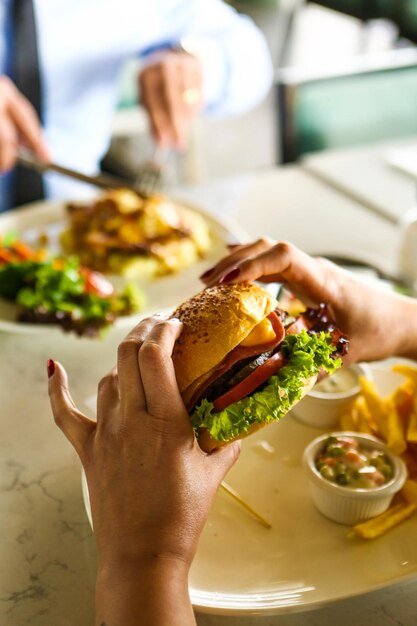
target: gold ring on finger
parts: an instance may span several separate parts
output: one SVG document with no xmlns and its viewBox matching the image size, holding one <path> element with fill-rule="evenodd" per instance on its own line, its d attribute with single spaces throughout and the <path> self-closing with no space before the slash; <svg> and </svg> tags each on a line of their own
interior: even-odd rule
<svg viewBox="0 0 417 626">
<path fill-rule="evenodd" d="M 201 93 L 200 89 L 196 88 L 187 88 L 182 92 L 181 96 L 182 100 L 185 104 L 190 105 L 196 104 L 200 101 L 201 97 Z"/>
</svg>

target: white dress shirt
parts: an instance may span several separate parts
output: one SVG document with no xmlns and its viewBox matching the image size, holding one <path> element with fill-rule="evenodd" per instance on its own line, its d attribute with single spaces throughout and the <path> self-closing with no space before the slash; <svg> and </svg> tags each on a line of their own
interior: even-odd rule
<svg viewBox="0 0 417 626">
<path fill-rule="evenodd" d="M 145 56 L 151 50 L 177 44 L 183 38 L 190 37 L 197 44 L 203 67 L 205 112 L 212 115 L 231 115 L 250 109 L 262 99 L 270 86 L 272 74 L 270 58 L 264 38 L 249 18 L 240 15 L 220 0 L 34 0 L 37 26 L 40 66 L 44 97 L 44 129 L 47 143 L 56 162 L 90 174 L 95 173 L 99 162 L 109 146 L 112 119 L 118 96 L 117 87 L 120 70 L 126 60 L 139 55 Z M 10 74 L 10 0 L 0 0 L 0 74 Z M 83 186 L 63 177 L 47 174 L 45 178 L 46 196 L 53 198 L 68 198 L 83 195 Z M 3 175 L 0 179 L 0 211 L 6 207 L 8 177 Z"/>
</svg>

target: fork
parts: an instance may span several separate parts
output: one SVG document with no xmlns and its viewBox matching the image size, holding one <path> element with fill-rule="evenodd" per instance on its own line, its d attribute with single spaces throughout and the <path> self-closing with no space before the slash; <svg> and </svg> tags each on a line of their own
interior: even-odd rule
<svg viewBox="0 0 417 626">
<path fill-rule="evenodd" d="M 153 156 L 149 160 L 144 162 L 137 170 L 136 176 L 134 182 L 135 186 L 139 188 L 145 195 L 150 196 L 161 189 L 163 185 L 163 177 L 164 169 L 170 153 L 169 149 L 157 146 L 154 151 Z"/>
</svg>

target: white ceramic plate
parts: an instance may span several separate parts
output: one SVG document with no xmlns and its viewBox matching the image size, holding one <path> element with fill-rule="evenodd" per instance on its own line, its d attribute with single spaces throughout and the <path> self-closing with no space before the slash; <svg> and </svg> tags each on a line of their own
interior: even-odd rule
<svg viewBox="0 0 417 626">
<path fill-rule="evenodd" d="M 176 274 L 141 283 L 138 282 L 145 294 L 146 300 L 145 308 L 137 315 L 120 318 L 116 321 L 114 328 L 130 328 L 142 317 L 146 316 L 156 311 L 171 309 L 201 289 L 202 285 L 198 278 L 205 270 L 227 253 L 226 243 L 248 240 L 248 235 L 233 222 L 217 218 L 207 213 L 191 207 L 204 216 L 209 225 L 212 239 L 212 247 L 206 257 L 190 267 Z M 0 216 L 0 234 L 15 232 L 28 243 L 37 241 L 39 234 L 46 233 L 50 242 L 51 251 L 59 252 L 58 235 L 66 226 L 64 203 L 48 201 L 33 204 L 27 208 L 5 213 Z M 54 331 L 62 332 L 59 327 L 16 322 L 17 306 L 0 299 L 0 331 L 19 333 L 42 333 Z"/>
<path fill-rule="evenodd" d="M 266 428 L 244 441 L 241 457 L 226 479 L 255 509 L 270 521 L 272 528 L 267 530 L 247 514 L 224 491 L 219 491 L 200 541 L 190 577 L 190 596 L 197 611 L 216 614 L 275 614 L 307 610 L 379 589 L 417 577 L 417 514 L 379 539 L 369 542 L 347 538 L 349 528 L 327 520 L 316 510 L 308 493 L 307 481 L 301 466 L 302 452 L 311 440 L 325 431 L 300 424 L 289 415 L 280 422 Z M 373 374 L 381 392 L 389 393 L 403 380 L 401 376 L 376 368 Z M 86 482 L 83 474 L 83 494 L 88 517 L 92 522 Z"/>
</svg>

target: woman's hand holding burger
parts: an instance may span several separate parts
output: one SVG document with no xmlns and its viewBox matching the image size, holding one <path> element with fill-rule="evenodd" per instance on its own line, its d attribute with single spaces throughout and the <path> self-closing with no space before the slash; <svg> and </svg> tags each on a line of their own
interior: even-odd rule
<svg viewBox="0 0 417 626">
<path fill-rule="evenodd" d="M 350 347 L 345 362 L 369 361 L 383 359 L 393 355 L 417 359 L 417 301 L 365 283 L 325 259 L 313 258 L 286 242 L 275 242 L 266 238 L 249 244 L 235 246 L 231 247 L 231 254 L 223 259 L 214 267 L 204 273 L 201 278 L 208 287 L 218 283 L 235 283 L 244 281 L 283 282 L 294 295 L 311 307 L 325 301 L 329 305 L 333 316 L 339 328 L 350 337 Z"/>
<path fill-rule="evenodd" d="M 65 369 L 51 360 L 48 367 L 50 399 L 55 420 L 77 452 L 84 467 L 89 489 L 94 529 L 99 555 L 99 563 L 96 592 L 96 624 L 137 624 L 157 626 L 196 624 L 188 595 L 188 573 L 200 535 L 219 484 L 238 456 L 240 447 L 235 443 L 210 454 L 203 453 L 195 440 L 188 416 L 179 392 L 171 356 L 174 344 L 181 332 L 181 322 L 155 316 L 141 322 L 119 346 L 117 368 L 101 380 L 98 390 L 97 422 L 90 421 L 74 404 L 69 393 Z"/>
</svg>

